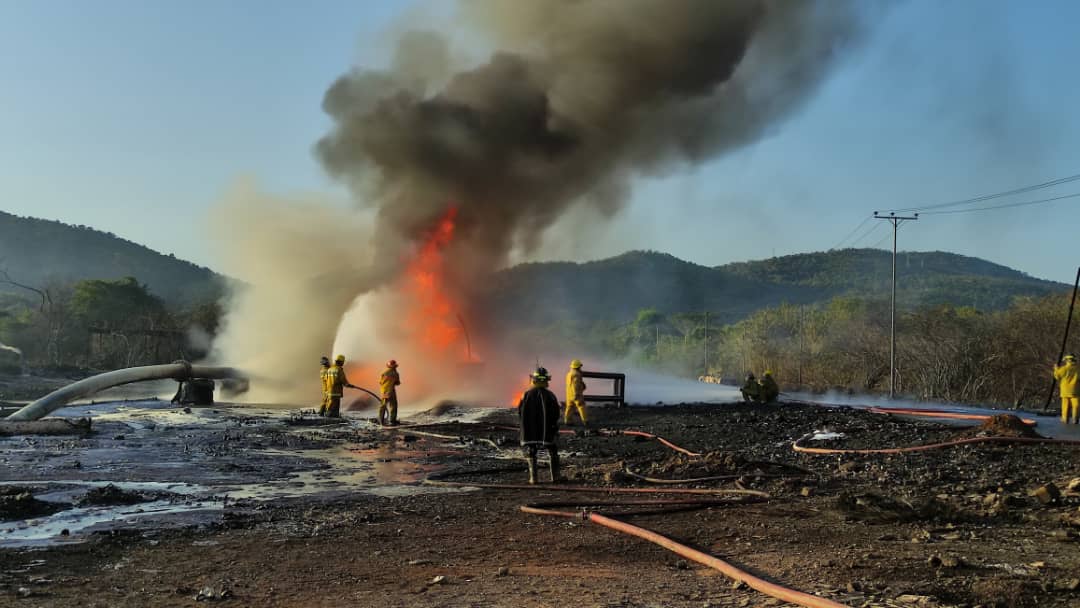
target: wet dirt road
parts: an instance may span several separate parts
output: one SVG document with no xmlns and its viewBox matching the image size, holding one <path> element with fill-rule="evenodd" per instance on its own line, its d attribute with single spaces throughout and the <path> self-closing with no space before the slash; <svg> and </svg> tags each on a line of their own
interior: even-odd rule
<svg viewBox="0 0 1080 608">
<path fill-rule="evenodd" d="M 538 518 L 517 511 L 522 502 L 567 497 L 550 491 L 451 491 L 417 484 L 429 472 L 513 467 L 515 433 L 472 422 L 452 410 L 426 431 L 455 439 L 429 437 L 407 428 L 388 433 L 360 420 L 334 427 L 311 426 L 283 411 L 222 407 L 214 411 L 161 409 L 157 412 L 100 414 L 92 437 L 4 440 L 3 478 L 30 489 L 33 498 L 78 503 L 89 480 L 187 486 L 120 486 L 153 501 L 122 506 L 212 501 L 211 509 L 101 523 L 33 547 L 13 541 L 0 551 L 0 606 L 195 606 L 207 601 L 238 606 L 770 606 L 782 604 L 750 589 L 734 588 L 726 578 L 652 545 L 578 521 Z M 1080 606 L 1080 496 L 1066 490 L 1078 471 L 1078 449 L 1055 446 L 974 445 L 909 455 L 817 456 L 795 454 L 790 442 L 815 430 L 842 434 L 820 445 L 858 447 L 930 443 L 971 431 L 926 421 L 896 419 L 862 411 L 783 404 L 765 407 L 731 404 L 595 410 L 596 425 L 649 430 L 706 456 L 687 458 L 645 438 L 567 435 L 561 445 L 571 484 L 624 486 L 640 484 L 624 471 L 668 479 L 713 475 L 736 477 L 695 486 L 745 487 L 770 492 L 768 503 L 632 518 L 634 523 L 672 536 L 774 581 L 854 606 Z M 1029 493 L 1052 481 L 1061 495 L 1045 503 Z M 521 482 L 523 472 L 467 477 L 478 481 Z M 494 411 L 485 422 L 513 424 L 513 411 Z M 25 520 L 8 520 L 2 529 L 17 529 Z M 777 464 L 798 466 L 779 476 Z"/>
</svg>

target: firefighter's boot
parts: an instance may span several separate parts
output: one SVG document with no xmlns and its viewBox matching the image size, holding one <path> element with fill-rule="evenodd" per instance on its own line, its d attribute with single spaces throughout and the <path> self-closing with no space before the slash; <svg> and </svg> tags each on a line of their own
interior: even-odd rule
<svg viewBox="0 0 1080 608">
<path fill-rule="evenodd" d="M 531 485 L 535 485 L 537 482 L 537 462 L 535 454 L 531 454 L 527 459 L 528 467 L 528 475 L 529 473 L 528 483 Z"/>
<path fill-rule="evenodd" d="M 552 483 L 560 483 L 566 480 L 560 474 L 560 463 L 558 454 L 556 450 L 552 449 L 550 452 L 550 470 L 552 481 Z"/>
</svg>

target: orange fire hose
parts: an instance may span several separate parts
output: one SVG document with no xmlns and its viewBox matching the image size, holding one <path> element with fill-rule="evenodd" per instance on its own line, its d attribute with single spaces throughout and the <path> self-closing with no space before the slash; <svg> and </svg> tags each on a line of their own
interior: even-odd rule
<svg viewBox="0 0 1080 608">
<path fill-rule="evenodd" d="M 994 415 L 982 414 L 976 414 L 952 412 L 946 412 L 928 409 L 910 408 L 892 408 L 870 407 L 867 411 L 878 414 L 895 415 L 916 416 L 945 419 L 983 421 L 990 419 Z M 1036 426 L 1038 421 L 1028 418 L 1020 419 L 1025 425 L 1032 426 Z"/>
<path fill-rule="evenodd" d="M 917 452 L 978 443 L 1033 444 L 1049 444 L 1073 446 L 1080 447 L 1080 440 L 1069 440 L 1045 438 L 1011 437 L 986 437 L 966 438 L 931 444 L 894 448 L 867 449 L 825 448 L 806 447 L 800 443 L 807 438 L 805 436 L 793 442 L 792 447 L 795 452 L 820 455 L 825 454 L 893 454 Z"/>
<path fill-rule="evenodd" d="M 847 608 L 846 606 L 828 599 L 791 589 L 755 576 L 723 560 L 675 541 L 659 533 L 612 518 L 596 512 L 583 511 L 575 512 L 555 510 L 550 507 L 559 506 L 602 506 L 596 503 L 591 504 L 571 505 L 556 503 L 535 503 L 520 507 L 521 511 L 526 513 L 567 518 L 581 518 L 586 521 L 646 540 L 686 558 L 716 570 L 734 580 L 742 582 L 751 588 L 780 600 L 809 608 Z"/>
</svg>

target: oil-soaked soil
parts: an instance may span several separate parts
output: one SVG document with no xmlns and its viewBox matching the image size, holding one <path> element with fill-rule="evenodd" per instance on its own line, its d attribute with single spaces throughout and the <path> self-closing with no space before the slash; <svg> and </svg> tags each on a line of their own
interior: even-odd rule
<svg viewBox="0 0 1080 608">
<path fill-rule="evenodd" d="M 92 484 L 114 481 L 118 490 L 140 492 L 156 501 L 203 502 L 202 516 L 118 519 L 65 536 L 69 542 L 0 547 L 0 606 L 194 606 L 203 601 L 230 606 L 493 606 L 703 607 L 784 605 L 653 545 L 588 523 L 522 514 L 517 507 L 525 502 L 579 498 L 541 488 L 534 491 L 456 490 L 416 485 L 428 473 L 516 468 L 515 433 L 497 427 L 515 423 L 513 410 L 495 410 L 484 420 L 384 431 L 361 419 L 327 427 L 258 408 L 217 408 L 217 413 L 163 409 L 142 417 L 130 413 L 98 415 L 93 436 L 82 438 L 13 438 L 0 441 L 0 474 L 43 497 L 75 505 Z M 791 442 L 817 430 L 840 434 L 807 445 L 860 448 L 899 446 L 945 441 L 972 431 L 924 420 L 910 421 L 857 410 L 781 403 L 773 406 L 722 405 L 590 410 L 595 428 L 647 430 L 706 456 L 688 458 L 646 438 L 589 433 L 564 436 L 560 448 L 570 485 L 649 485 L 626 471 L 656 479 L 718 476 L 689 487 L 741 487 L 769 492 L 768 502 L 631 518 L 634 523 L 661 532 L 775 581 L 852 606 L 1080 606 L 1080 488 L 1067 489 L 1080 474 L 1080 448 L 1043 445 L 973 445 L 901 455 L 819 456 L 794 453 Z M 462 476 L 476 481 L 522 483 L 523 471 Z M 137 484 L 174 483 L 171 488 Z"/>
</svg>

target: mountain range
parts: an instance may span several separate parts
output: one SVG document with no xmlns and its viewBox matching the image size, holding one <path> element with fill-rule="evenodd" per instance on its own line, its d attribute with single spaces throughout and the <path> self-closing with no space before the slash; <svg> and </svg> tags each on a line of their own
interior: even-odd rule
<svg viewBox="0 0 1080 608">
<path fill-rule="evenodd" d="M 891 253 L 875 249 L 844 249 L 779 257 L 710 267 L 688 262 L 661 252 L 633 251 L 608 259 L 582 263 L 554 262 L 522 264 L 496 273 L 483 294 L 485 309 L 500 321 L 539 326 L 566 319 L 626 321 L 646 307 L 664 313 L 709 311 L 719 323 L 736 321 L 761 308 L 781 303 L 804 304 L 825 301 L 836 296 L 889 297 Z M 87 279 L 114 279 L 132 275 L 169 303 L 184 304 L 214 298 L 222 293 L 223 277 L 205 268 L 93 228 L 0 213 L 0 269 L 19 282 L 34 286 Z M 902 308 L 948 304 L 991 310 L 1007 307 L 1016 296 L 1038 296 L 1069 289 L 1064 284 L 1043 280 L 985 260 L 944 252 L 902 252 L 898 257 L 898 305 Z M 12 287 L 0 285 L 0 292 Z"/>
</svg>

